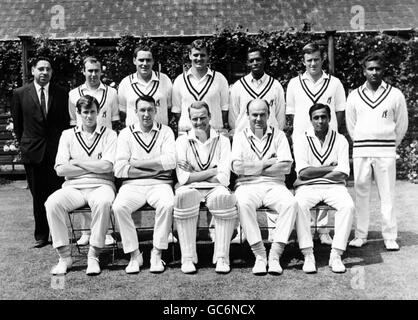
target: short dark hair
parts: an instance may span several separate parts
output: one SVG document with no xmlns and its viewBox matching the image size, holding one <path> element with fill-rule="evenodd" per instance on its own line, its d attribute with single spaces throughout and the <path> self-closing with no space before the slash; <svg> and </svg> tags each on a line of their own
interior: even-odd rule
<svg viewBox="0 0 418 320">
<path fill-rule="evenodd" d="M 385 67 L 385 60 L 383 54 L 379 52 L 371 52 L 373 53 L 369 53 L 366 57 L 365 56 L 361 62 L 363 68 L 367 67 L 366 66 L 366 62 L 375 61 L 379 62 L 381 66 L 381 67 Z"/>
<path fill-rule="evenodd" d="M 97 112 L 99 109 L 99 103 L 95 97 L 88 95 L 84 95 L 86 96 L 82 96 L 77 100 L 76 105 L 76 109 L 78 113 L 81 113 L 81 109 L 84 107 L 85 109 L 89 109 L 93 108 L 93 104 L 94 106 L 95 104 Z"/>
<path fill-rule="evenodd" d="M 155 100 L 152 96 L 144 95 L 145 96 L 140 96 L 135 102 L 135 109 L 137 109 L 137 104 L 141 101 L 145 101 L 151 103 L 155 106 L 156 104 Z"/>
<path fill-rule="evenodd" d="M 311 120 L 312 118 L 312 116 L 313 112 L 314 112 L 321 109 L 325 109 L 328 115 L 329 119 L 331 119 L 331 111 L 329 106 L 325 104 L 320 103 L 316 103 L 310 107 L 309 112 L 309 116 Z"/>
<path fill-rule="evenodd" d="M 321 56 L 323 57 L 325 54 L 325 48 L 317 43 L 316 42 L 312 42 L 307 44 L 302 48 L 303 55 L 304 54 L 311 54 L 315 52 L 319 51 Z"/>
<path fill-rule="evenodd" d="M 140 45 L 136 47 L 133 53 L 133 57 L 134 59 L 136 58 L 139 51 L 146 51 L 150 52 L 153 57 L 154 60 L 154 56 L 150 46 L 146 45 Z"/>
<path fill-rule="evenodd" d="M 208 116 L 212 116 L 211 115 L 208 104 L 206 102 L 202 101 L 195 101 L 188 107 L 189 117 L 190 119 L 190 111 L 193 107 L 193 109 L 198 109 L 205 108 L 207 110 Z"/>
<path fill-rule="evenodd" d="M 251 100 L 247 103 L 246 108 L 247 115 L 249 115 L 249 108 L 252 102 L 256 100 L 260 100 L 264 102 L 266 104 L 268 113 L 270 113 L 270 106 L 267 100 L 263 99 L 254 99 L 252 100 Z"/>
<path fill-rule="evenodd" d="M 39 63 L 38 62 L 42 61 L 46 61 L 51 65 L 51 69 L 52 67 L 53 69 L 52 64 L 51 60 L 48 57 L 44 56 L 38 56 L 34 58 L 32 62 L 32 67 L 37 67 L 35 66 Z"/>
<path fill-rule="evenodd" d="M 92 56 L 88 56 L 83 59 L 83 69 L 85 69 L 86 62 L 87 63 L 96 63 L 100 64 L 101 67 L 101 63 L 96 57 Z"/>
<path fill-rule="evenodd" d="M 265 52 L 261 47 L 257 46 L 252 46 L 247 49 L 247 59 L 249 54 L 255 52 L 259 52 L 261 56 L 264 60 L 266 60 L 266 56 Z"/>
<path fill-rule="evenodd" d="M 200 50 L 204 50 L 205 48 L 208 55 L 209 55 L 210 52 L 208 44 L 204 39 L 195 39 L 189 46 L 189 50 L 191 53 L 192 49 Z"/>
</svg>

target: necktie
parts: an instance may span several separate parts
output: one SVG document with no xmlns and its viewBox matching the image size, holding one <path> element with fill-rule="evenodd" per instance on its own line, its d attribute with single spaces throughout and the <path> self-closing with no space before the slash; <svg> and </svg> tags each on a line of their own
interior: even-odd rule
<svg viewBox="0 0 418 320">
<path fill-rule="evenodd" d="M 47 115 L 46 102 L 45 98 L 44 87 L 41 87 L 41 107 L 45 114 L 46 115 Z"/>
</svg>

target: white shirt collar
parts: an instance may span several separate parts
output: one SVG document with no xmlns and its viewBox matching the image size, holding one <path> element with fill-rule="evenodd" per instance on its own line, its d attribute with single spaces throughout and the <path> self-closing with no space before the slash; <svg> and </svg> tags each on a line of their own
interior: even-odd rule
<svg viewBox="0 0 418 320">
<path fill-rule="evenodd" d="M 381 88 L 384 90 L 386 90 L 388 86 L 388 84 L 384 81 L 382 80 L 381 84 L 379 85 L 378 90 Z M 372 91 L 367 87 L 367 80 L 361 87 L 361 89 L 364 93 L 364 90 Z"/>
<path fill-rule="evenodd" d="M 258 83 L 263 83 L 265 82 L 267 78 L 267 74 L 265 72 L 262 77 L 258 79 L 258 80 L 254 78 L 251 72 L 247 75 L 247 79 L 245 80 L 248 80 L 253 83 L 253 82 Z"/>
<path fill-rule="evenodd" d="M 322 70 L 322 74 L 320 78 L 314 83 L 320 82 L 326 79 L 329 79 L 329 75 Z M 302 80 L 306 80 L 306 79 L 312 82 L 313 82 L 312 78 L 308 73 L 306 70 L 302 75 Z"/>
<path fill-rule="evenodd" d="M 140 122 L 136 122 L 133 126 L 133 131 L 136 132 L 147 133 L 143 131 L 142 130 L 140 126 L 139 123 Z M 160 130 L 158 126 L 156 121 L 154 121 L 153 126 L 149 132 L 154 131 L 152 130 L 158 131 Z"/>
<path fill-rule="evenodd" d="M 196 137 L 195 130 L 193 127 L 188 133 L 187 138 L 190 140 L 195 140 L 200 142 L 200 140 Z M 206 143 L 210 141 L 219 136 L 219 133 L 217 132 L 211 127 L 210 130 L 210 137 L 206 140 L 205 144 Z"/>
<path fill-rule="evenodd" d="M 96 125 L 96 128 L 94 132 L 98 134 L 102 133 L 101 132 L 101 130 L 102 126 L 98 125 Z M 83 132 L 81 123 L 79 126 L 78 124 L 75 128 L 75 132 Z"/>
<path fill-rule="evenodd" d="M 105 86 L 101 81 L 97 89 L 95 90 L 106 90 Z M 86 83 L 83 83 L 80 88 L 82 90 L 90 90 L 92 89 L 88 88 Z"/>
<path fill-rule="evenodd" d="M 249 137 L 253 137 L 257 139 L 258 139 L 253 132 L 249 126 L 244 130 L 247 130 L 247 136 Z M 268 125 L 266 131 L 261 140 L 266 137 L 270 134 L 272 134 L 272 128 L 269 126 Z"/>
<path fill-rule="evenodd" d="M 41 88 L 41 87 L 35 80 L 34 82 L 35 88 L 37 92 L 40 92 Z M 48 92 L 50 83 L 48 82 L 44 87 L 43 85 L 45 92 Z"/>
<path fill-rule="evenodd" d="M 132 74 L 132 83 L 136 83 L 140 82 L 143 83 L 147 83 L 144 81 L 139 79 L 138 76 L 137 72 L 136 72 Z M 153 69 L 151 77 L 150 82 L 153 81 L 158 81 L 160 80 L 157 74 Z"/>
<path fill-rule="evenodd" d="M 206 74 L 201 78 L 203 78 L 207 76 L 213 77 L 213 73 L 215 72 L 208 67 L 207 70 Z M 186 72 L 186 76 L 190 76 L 190 75 L 194 76 L 191 70 L 193 68 L 191 68 Z"/>
<path fill-rule="evenodd" d="M 313 126 L 310 126 L 306 131 L 306 135 L 308 136 L 317 138 L 315 134 Z M 327 135 L 326 133 L 325 142 L 331 134 L 333 130 L 329 127 L 328 130 Z"/>
</svg>

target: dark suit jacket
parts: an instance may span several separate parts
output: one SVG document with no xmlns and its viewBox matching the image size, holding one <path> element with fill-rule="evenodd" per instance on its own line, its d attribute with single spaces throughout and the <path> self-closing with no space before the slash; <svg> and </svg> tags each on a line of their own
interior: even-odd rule
<svg viewBox="0 0 418 320">
<path fill-rule="evenodd" d="M 45 159 L 54 163 L 60 137 L 63 130 L 69 128 L 70 120 L 68 109 L 68 91 L 50 82 L 48 100 L 48 111 L 46 116 L 40 105 L 39 99 L 33 82 L 32 82 L 13 91 L 12 108 L 12 114 L 14 125 L 14 130 L 20 145 L 23 163 L 39 163 Z"/>
</svg>

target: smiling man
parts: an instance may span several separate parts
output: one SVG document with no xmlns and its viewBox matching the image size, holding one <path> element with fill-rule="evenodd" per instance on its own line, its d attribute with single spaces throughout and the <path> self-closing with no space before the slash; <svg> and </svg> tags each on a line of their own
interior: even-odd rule
<svg viewBox="0 0 418 320">
<path fill-rule="evenodd" d="M 381 54 L 375 53 L 366 56 L 362 62 L 363 72 L 366 82 L 361 86 L 351 92 L 347 100 L 346 119 L 347 129 L 353 141 L 353 154 L 354 176 L 356 199 L 356 225 L 355 238 L 348 244 L 353 247 L 360 247 L 367 243 L 368 230 L 369 226 L 371 181 L 373 176 L 378 189 L 381 204 L 382 226 L 382 233 L 386 250 L 399 250 L 399 246 L 396 241 L 397 237 L 397 229 L 396 214 L 394 207 L 396 171 L 396 148 L 401 142 L 407 130 L 408 124 L 407 108 L 405 98 L 400 90 L 383 81 L 383 77 L 385 69 L 385 61 Z"/>
<path fill-rule="evenodd" d="M 232 121 L 232 126 L 236 132 L 242 131 L 249 125 L 246 106 L 250 100 L 257 99 L 263 99 L 269 102 L 270 114 L 267 125 L 276 127 L 282 131 L 285 123 L 285 101 L 283 88 L 277 80 L 265 73 L 265 65 L 266 63 L 265 54 L 261 48 L 257 47 L 250 47 L 247 52 L 247 65 L 250 69 L 250 73 L 235 82 L 230 91 L 230 109 Z"/>
<path fill-rule="evenodd" d="M 109 224 L 111 204 L 115 196 L 113 169 L 117 138 L 116 132 L 104 126 L 97 125 L 97 119 L 99 111 L 99 103 L 94 97 L 87 95 L 80 98 L 77 102 L 76 107 L 81 123 L 74 128 L 65 130 L 61 137 L 55 164 L 55 170 L 59 176 L 63 176 L 66 180 L 61 189 L 52 194 L 45 203 L 46 212 L 53 242 L 53 247 L 57 250 L 59 257 L 59 263 L 51 270 L 51 274 L 65 274 L 72 265 L 66 220 L 68 212 L 88 204 L 91 209 L 92 221 L 90 226 L 91 230 L 90 245 L 87 262 L 86 275 L 95 275 L 100 273 L 99 258 L 101 248 L 105 246 L 105 235 Z"/>
<path fill-rule="evenodd" d="M 105 126 L 110 129 L 115 128 L 119 120 L 119 109 L 117 91 L 113 88 L 104 84 L 101 82 L 102 70 L 101 62 L 94 57 L 88 56 L 83 61 L 83 69 L 82 71 L 85 78 L 85 83 L 70 91 L 69 94 L 68 107 L 71 121 L 70 122 L 71 126 L 81 125 L 81 118 L 80 114 L 76 109 L 76 104 L 80 97 L 87 95 L 93 96 L 99 103 L 97 119 L 97 124 L 100 126 Z M 77 241 L 78 245 L 89 245 L 90 231 L 84 230 L 80 239 Z M 91 223 L 90 216 L 87 214 L 81 214 L 81 229 L 88 229 Z M 115 241 L 110 233 L 110 230 L 106 236 L 106 245 L 112 245 Z"/>
<path fill-rule="evenodd" d="M 171 118 L 172 83 L 169 77 L 164 73 L 153 70 L 155 62 L 153 54 L 150 47 L 142 45 L 134 49 L 132 61 L 136 68 L 136 72 L 125 77 L 121 82 L 118 89 L 119 107 L 121 116 L 121 120 L 125 122 L 127 127 L 137 122 L 137 118 L 135 110 L 135 104 L 138 98 L 145 96 L 149 96 L 154 99 L 157 113 L 154 119 L 158 122 L 167 126 Z"/>
<path fill-rule="evenodd" d="M 249 127 L 234 135 L 231 158 L 232 162 L 231 166 L 233 171 L 238 175 L 235 194 L 237 199 L 240 222 L 256 260 L 252 272 L 257 275 L 266 274 L 268 264 L 268 272 L 272 274 L 281 274 L 283 270 L 280 264 L 280 258 L 293 228 L 297 211 L 297 204 L 292 194 L 285 186 L 285 174 L 289 174 L 292 162 L 293 162 L 288 141 L 283 131 L 267 125 L 267 120 L 269 116 L 269 103 L 264 100 L 256 99 L 249 102 L 246 107 L 249 123 Z M 268 261 L 259 226 L 257 220 L 257 214 L 256 209 L 264 205 L 273 210 L 277 217 Z"/>
<path fill-rule="evenodd" d="M 216 130 L 229 130 L 228 117 L 228 113 L 229 107 L 228 102 L 229 96 L 227 79 L 221 73 L 213 70 L 208 67 L 209 57 L 209 49 L 204 40 L 200 39 L 191 42 L 189 53 L 189 58 L 191 62 L 191 68 L 176 78 L 173 85 L 172 107 L 172 111 L 177 120 L 179 132 L 188 132 L 192 127 L 188 113 L 188 108 L 193 102 L 200 101 L 206 102 L 209 107 L 211 115 L 210 123 L 212 128 Z"/>
<path fill-rule="evenodd" d="M 116 155 L 115 176 L 123 180 L 122 185 L 113 204 L 113 210 L 120 229 L 124 253 L 130 253 L 130 261 L 125 270 L 127 274 L 138 273 L 143 263 L 142 253 L 139 251 L 139 247 L 136 229 L 131 214 L 147 203 L 155 209 L 155 219 L 153 237 L 153 248 L 151 252 L 150 267 L 150 272 L 159 273 L 165 270 L 165 264 L 161 259 L 162 250 L 168 249 L 168 236 L 172 223 L 173 202 L 174 196 L 172 188 L 172 171 L 176 165 L 175 143 L 173 131 L 167 126 L 155 121 L 157 110 L 154 99 L 149 96 L 143 96 L 137 99 L 135 112 L 137 117 L 137 122 L 122 130 L 119 135 Z"/>
<path fill-rule="evenodd" d="M 176 142 L 177 158 L 177 166 L 176 170 L 178 181 L 174 203 L 174 217 L 177 227 L 182 255 L 181 264 L 181 271 L 187 274 L 196 272 L 195 265 L 198 261 L 196 249 L 196 233 L 200 202 L 205 201 L 210 213 L 214 216 L 215 229 L 213 263 L 217 265 L 215 271 L 219 273 L 228 273 L 230 269 L 229 253 L 230 243 L 237 217 L 236 198 L 228 189 L 230 174 L 230 144 L 229 139 L 215 131 L 210 124 L 211 114 L 207 103 L 198 101 L 191 104 L 188 111 L 193 129 L 186 134 L 179 137 Z"/>
<path fill-rule="evenodd" d="M 340 273 L 345 272 L 345 267 L 341 260 L 341 256 L 345 250 L 351 229 L 354 211 L 354 204 L 345 186 L 346 180 L 349 175 L 348 143 L 344 136 L 331 129 L 329 125 L 331 114 L 330 108 L 326 105 L 318 103 L 312 106 L 309 110 L 312 126 L 302 135 L 295 135 L 293 147 L 298 177 L 294 184 L 296 191 L 295 196 L 299 206 L 299 210 L 296 221 L 296 227 L 299 245 L 304 257 L 303 272 L 308 273 L 315 273 L 316 269 L 310 225 L 311 217 L 310 209 L 319 202 L 323 201 L 337 210 L 335 214 L 335 232 L 329 261 L 329 265 L 333 272 Z"/>
</svg>

